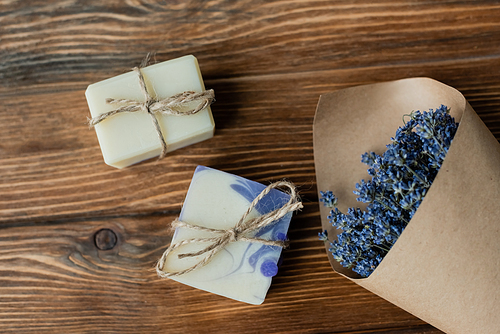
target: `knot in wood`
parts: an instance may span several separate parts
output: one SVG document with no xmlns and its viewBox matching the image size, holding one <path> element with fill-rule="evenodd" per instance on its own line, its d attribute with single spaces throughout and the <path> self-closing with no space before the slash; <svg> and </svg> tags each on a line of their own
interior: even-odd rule
<svg viewBox="0 0 500 334">
<path fill-rule="evenodd" d="M 108 250 L 112 249 L 116 246 L 117 242 L 117 237 L 115 233 L 115 232 L 110 229 L 105 228 L 96 232 L 94 239 L 96 247 L 100 250 Z"/>
</svg>

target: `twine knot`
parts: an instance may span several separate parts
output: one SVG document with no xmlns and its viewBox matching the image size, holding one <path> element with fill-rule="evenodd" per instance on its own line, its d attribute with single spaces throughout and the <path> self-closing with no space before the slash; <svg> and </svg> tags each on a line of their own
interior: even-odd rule
<svg viewBox="0 0 500 334">
<path fill-rule="evenodd" d="M 264 189 L 250 204 L 248 208 L 235 226 L 226 230 L 209 228 L 191 224 L 176 219 L 172 223 L 173 228 L 183 227 L 194 230 L 211 232 L 220 235 L 215 237 L 186 239 L 176 243 L 171 243 L 158 262 L 156 268 L 158 276 L 164 278 L 183 275 L 205 265 L 219 252 L 229 243 L 239 241 L 244 241 L 263 244 L 270 246 L 284 247 L 288 244 L 283 240 L 269 240 L 261 238 L 247 236 L 256 232 L 262 228 L 273 224 L 290 212 L 301 209 L 303 206 L 300 200 L 293 184 L 285 181 L 280 181 L 271 184 Z M 210 243 L 207 247 L 199 251 L 188 253 L 178 254 L 179 259 L 198 256 L 203 254 L 207 255 L 204 258 L 194 265 L 184 270 L 169 272 L 164 270 L 165 261 L 170 252 L 182 246 L 191 243 Z M 282 206 L 270 212 L 247 221 L 247 217 L 260 200 L 265 196 L 273 189 L 282 187 L 289 188 L 290 200 Z"/>
<path fill-rule="evenodd" d="M 238 231 L 237 233 L 236 228 L 230 228 L 232 229 L 228 229 L 226 233 L 227 233 L 229 243 L 230 242 L 234 242 L 238 241 Z"/>
<path fill-rule="evenodd" d="M 207 107 L 215 101 L 214 91 L 212 89 L 201 92 L 186 91 L 163 99 L 157 99 L 152 97 L 147 90 L 143 75 L 139 67 L 134 67 L 132 70 L 138 74 L 140 88 L 145 98 L 144 102 L 135 100 L 106 98 L 106 104 L 120 104 L 123 105 L 111 111 L 106 112 L 88 120 L 89 127 L 93 127 L 106 119 L 120 113 L 127 112 L 132 112 L 143 111 L 150 115 L 161 143 L 162 149 L 159 159 L 165 158 L 167 151 L 167 145 L 157 118 L 154 114 L 173 115 L 178 116 L 191 115 L 195 114 Z M 195 101 L 200 101 L 196 106 L 188 110 L 180 110 L 179 107 Z"/>
</svg>

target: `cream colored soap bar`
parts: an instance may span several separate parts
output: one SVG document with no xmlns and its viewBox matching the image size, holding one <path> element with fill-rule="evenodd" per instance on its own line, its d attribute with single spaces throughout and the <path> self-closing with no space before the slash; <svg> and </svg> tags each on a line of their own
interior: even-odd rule
<svg viewBox="0 0 500 334">
<path fill-rule="evenodd" d="M 172 277 L 172 279 L 190 286 L 250 304 L 261 304 L 264 300 L 271 283 L 272 277 L 277 274 L 281 248 L 247 241 L 237 241 L 228 244 L 224 249 L 216 254 L 208 264 L 195 270 L 179 276 Z M 195 172 L 179 218 L 183 222 L 200 226 L 226 230 L 235 226 L 253 201 L 266 187 L 262 184 L 220 171 L 201 166 L 198 167 Z M 163 270 L 170 272 L 180 271 L 192 266 L 201 260 L 205 255 L 188 258 L 179 259 L 177 254 L 201 250 L 209 245 L 205 243 L 190 243 L 171 252 L 165 260 Z M 251 219 L 280 208 L 291 199 L 289 195 L 273 188 L 253 209 L 247 219 Z M 265 227 L 255 233 L 253 236 L 269 240 L 285 240 L 292 213 L 290 212 L 273 224 Z M 202 238 L 214 236 L 213 232 L 199 231 L 178 227 L 175 232 L 172 243 L 192 238 Z"/>
<path fill-rule="evenodd" d="M 143 111 L 121 113 L 108 118 L 95 126 L 96 132 L 105 162 L 109 165 L 118 168 L 122 168 L 159 155 L 162 149 L 161 143 L 150 115 Z M 201 92 L 205 89 L 198 63 L 194 56 L 190 55 L 149 66 L 141 69 L 148 93 L 158 99 L 166 98 L 182 92 L 189 91 Z M 180 116 L 155 114 L 158 120 L 168 148 L 168 152 L 211 138 L 215 128 L 210 106 L 193 115 Z M 141 91 L 138 74 L 134 72 L 129 72 L 124 74 L 90 85 L 85 92 L 92 118 L 115 109 L 118 105 L 105 103 L 107 98 L 136 100 L 142 102 L 146 101 L 144 95 Z"/>
</svg>

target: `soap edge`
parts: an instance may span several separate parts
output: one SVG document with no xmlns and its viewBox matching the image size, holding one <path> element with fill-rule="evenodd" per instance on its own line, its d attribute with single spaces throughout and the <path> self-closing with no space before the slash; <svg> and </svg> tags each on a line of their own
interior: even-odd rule
<svg viewBox="0 0 500 334">
<path fill-rule="evenodd" d="M 107 81 L 112 81 L 117 78 L 128 75 L 134 74 L 134 70 L 129 70 L 131 71 L 124 72 L 103 80 L 89 84 L 85 92 L 85 96 L 90 87 L 90 89 L 95 89 L 92 87 L 98 86 L 104 83 L 108 84 L 107 83 Z M 187 55 L 171 59 L 154 64 L 141 68 L 142 69 L 151 68 L 161 64 L 172 62 L 175 62 L 183 60 L 186 58 L 194 58 L 196 64 L 198 69 L 199 69 L 199 65 L 197 60 L 196 57 L 191 54 Z"/>
</svg>

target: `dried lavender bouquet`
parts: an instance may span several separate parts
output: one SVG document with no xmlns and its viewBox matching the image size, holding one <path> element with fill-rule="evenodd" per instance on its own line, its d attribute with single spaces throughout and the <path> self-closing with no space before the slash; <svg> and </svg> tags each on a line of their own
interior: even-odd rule
<svg viewBox="0 0 500 334">
<path fill-rule="evenodd" d="M 435 110 L 430 109 L 424 112 L 414 111 L 404 117 L 403 120 L 410 119 L 398 129 L 382 156 L 372 152 L 363 153 L 361 161 L 369 167 L 370 180 L 357 183 L 355 192 L 358 201 L 368 204 L 365 209 L 350 207 L 345 214 L 336 208 L 337 199 L 331 190 L 320 191 L 320 200 L 327 207 L 332 208 L 328 217 L 330 224 L 342 231 L 332 243 L 329 250 L 340 264 L 351 269 L 363 277 L 367 277 L 372 273 L 392 247 L 415 213 L 431 185 L 441 166 L 459 124 L 449 114 L 449 109 L 442 105 Z M 327 241 L 326 230 L 318 235 L 321 240 Z"/>
<path fill-rule="evenodd" d="M 500 326 L 500 291 L 498 281 L 500 274 L 500 205 L 500 144 L 464 97 L 458 90 L 430 78 L 409 78 L 399 80 L 352 87 L 321 95 L 316 112 L 313 129 L 315 167 L 318 189 L 322 191 L 323 203 L 333 207 L 320 206 L 322 228 L 328 230 L 328 257 L 334 271 L 447 333 L 461 334 L 480 333 L 497 333 Z M 448 108 L 440 106 L 436 112 L 404 114 L 412 110 L 428 110 L 441 104 L 447 105 L 459 126 L 448 115 Z M 369 164 L 371 180 L 360 182 L 369 178 L 356 153 L 369 152 L 363 155 L 363 161 Z M 333 190 L 338 197 L 337 207 L 341 212 L 335 209 L 336 197 L 326 190 Z M 368 277 L 364 277 L 343 265 L 349 266 Z M 408 123 L 395 132 L 402 125 L 401 118 Z M 360 184 L 352 194 L 355 182 Z M 366 203 L 358 203 L 356 196 Z"/>
</svg>

